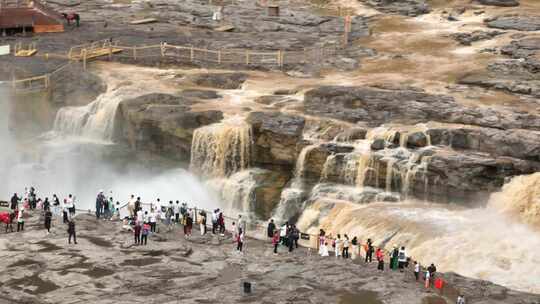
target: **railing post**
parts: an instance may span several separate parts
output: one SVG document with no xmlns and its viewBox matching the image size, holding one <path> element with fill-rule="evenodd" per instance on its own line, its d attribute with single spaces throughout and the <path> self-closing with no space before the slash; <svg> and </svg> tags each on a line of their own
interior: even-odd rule
<svg viewBox="0 0 540 304">
<path fill-rule="evenodd" d="M 86 70 L 87 66 L 87 50 L 85 49 L 82 50 L 83 56 L 83 70 Z"/>
<path fill-rule="evenodd" d="M 221 64 L 221 50 L 218 50 L 218 64 Z"/>
<path fill-rule="evenodd" d="M 190 61 L 193 62 L 194 58 L 194 50 L 192 45 L 190 48 Z"/>
<path fill-rule="evenodd" d="M 281 66 L 281 50 L 278 50 L 277 53 L 277 63 L 280 68 Z"/>
<path fill-rule="evenodd" d="M 109 61 L 112 61 L 113 52 L 112 45 L 109 44 Z"/>
<path fill-rule="evenodd" d="M 45 88 L 48 88 L 50 84 L 50 74 L 47 74 L 45 77 Z"/>
<path fill-rule="evenodd" d="M 133 48 L 133 57 L 135 61 L 137 58 L 137 50 L 135 45 Z"/>
<path fill-rule="evenodd" d="M 245 64 L 248 65 L 249 65 L 250 61 L 250 55 L 249 50 L 246 50 L 245 55 Z"/>
<path fill-rule="evenodd" d="M 161 53 L 161 57 L 164 57 L 165 55 L 165 45 L 162 41 L 160 45 Z"/>
</svg>

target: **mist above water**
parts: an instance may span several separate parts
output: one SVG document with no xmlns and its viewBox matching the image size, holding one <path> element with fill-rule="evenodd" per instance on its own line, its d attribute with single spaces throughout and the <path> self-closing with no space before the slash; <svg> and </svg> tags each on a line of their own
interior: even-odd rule
<svg viewBox="0 0 540 304">
<path fill-rule="evenodd" d="M 143 202 L 154 202 L 158 197 L 163 202 L 176 200 L 200 207 L 211 208 L 220 205 L 213 194 L 202 185 L 197 178 L 184 169 L 174 168 L 165 171 L 146 167 L 137 163 L 130 152 L 116 145 L 106 142 L 115 111 L 110 109 L 105 96 L 100 96 L 91 106 L 64 108 L 59 111 L 57 119 L 66 125 L 80 125 L 79 129 L 60 128 L 36 138 L 24 139 L 16 138 L 9 129 L 9 101 L 7 91 L 1 93 L 0 124 L 0 145 L 3 149 L 0 159 L 0 198 L 6 200 L 14 193 L 23 194 L 25 187 L 33 186 L 37 189 L 38 197 L 50 197 L 56 193 L 61 199 L 69 194 L 76 196 L 77 208 L 84 209 L 94 209 L 96 196 L 99 190 L 104 190 L 107 196 L 113 196 L 116 201 L 120 201 L 121 205 L 127 201 L 130 195 L 140 196 Z M 87 123 L 82 125 L 75 120 L 83 117 L 90 117 Z M 116 105 L 120 96 L 116 96 L 112 102 Z M 100 118 L 94 120 L 93 115 Z M 70 115 L 74 113 L 81 115 Z"/>
</svg>

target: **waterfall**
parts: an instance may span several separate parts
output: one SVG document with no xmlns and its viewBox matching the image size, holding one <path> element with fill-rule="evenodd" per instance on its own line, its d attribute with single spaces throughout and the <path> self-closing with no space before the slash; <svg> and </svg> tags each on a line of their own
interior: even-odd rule
<svg viewBox="0 0 540 304">
<path fill-rule="evenodd" d="M 488 205 L 488 207 L 495 209 L 502 213 L 519 220 L 519 221 L 530 225 L 537 229 L 540 229 L 540 172 L 533 174 L 514 177 L 509 183 L 505 184 L 501 192 L 498 192 L 491 195 Z"/>
<path fill-rule="evenodd" d="M 257 185 L 257 181 L 253 176 L 263 169 L 254 168 L 236 173 L 227 178 L 219 178 L 208 180 L 207 185 L 218 193 L 220 199 L 224 204 L 223 209 L 226 215 L 235 216 L 239 213 L 248 218 L 252 217 L 252 214 L 254 210 L 255 196 L 255 192 Z"/>
<path fill-rule="evenodd" d="M 273 213 L 273 218 L 279 223 L 285 222 L 291 217 L 300 212 L 302 204 L 305 198 L 306 192 L 304 188 L 302 179 L 305 166 L 306 158 L 312 150 L 318 146 L 316 143 L 305 147 L 300 152 L 295 165 L 294 175 L 290 186 L 282 191 L 279 204 Z"/>
<path fill-rule="evenodd" d="M 251 127 L 242 120 L 235 119 L 202 127 L 195 130 L 192 143 L 190 169 L 203 175 L 209 177 L 224 177 L 248 168 L 251 162 L 252 140 L 252 134 Z"/>
<path fill-rule="evenodd" d="M 364 205 L 350 202 L 315 198 L 310 198 L 313 202 L 304 209 L 297 223 L 300 230 L 316 234 L 320 228 L 333 235 L 346 233 L 351 237 L 357 236 L 363 242 L 368 238 L 372 238 L 376 246 L 387 244 L 387 250 L 393 246 L 405 246 L 410 254 L 423 265 L 434 263 L 441 272 L 452 271 L 464 275 L 493 282 L 524 291 L 533 292 L 540 292 L 540 257 L 537 253 L 540 242 L 540 235 L 522 224 L 511 220 L 491 208 L 466 209 L 448 205 L 409 201 L 386 203 L 373 203 Z M 510 188 L 521 188 L 521 197 L 526 199 L 538 193 L 538 185 L 533 183 L 533 179 L 539 180 L 538 176 L 528 178 L 527 188 L 517 186 L 518 181 L 505 189 L 506 195 L 511 195 Z M 528 273 L 528 279 L 523 280 L 523 273 Z"/>
<path fill-rule="evenodd" d="M 110 90 L 100 95 L 91 103 L 85 106 L 77 107 L 64 107 L 59 110 L 56 116 L 53 129 L 55 133 L 65 136 L 82 137 L 88 139 L 106 141 L 112 141 L 114 132 L 114 125 L 116 113 L 119 103 L 126 98 L 126 92 L 122 88 L 115 90 Z"/>
</svg>

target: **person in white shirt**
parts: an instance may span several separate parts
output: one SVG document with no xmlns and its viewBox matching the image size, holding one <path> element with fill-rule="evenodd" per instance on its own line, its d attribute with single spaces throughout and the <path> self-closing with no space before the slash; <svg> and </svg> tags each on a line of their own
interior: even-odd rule
<svg viewBox="0 0 540 304">
<path fill-rule="evenodd" d="M 128 200 L 128 204 L 127 206 L 130 218 L 134 218 L 135 214 L 135 202 L 136 200 L 133 194 L 132 194 L 130 199 Z"/>
<path fill-rule="evenodd" d="M 406 265 L 407 261 L 407 256 L 406 251 L 404 246 L 402 246 L 400 250 L 398 252 L 398 267 L 402 273 Z"/>
<path fill-rule="evenodd" d="M 456 304 L 466 304 L 465 298 L 464 295 L 459 295 L 457 299 Z"/>
<path fill-rule="evenodd" d="M 218 223 L 218 215 L 219 209 L 217 209 L 213 211 L 212 216 L 212 233 L 215 234 L 216 234 L 217 227 Z"/>
<path fill-rule="evenodd" d="M 340 257 L 341 255 L 342 242 L 340 234 L 338 234 L 336 239 L 335 240 L 335 254 L 336 258 Z"/>
<path fill-rule="evenodd" d="M 343 244 L 343 248 L 342 257 L 347 259 L 348 257 L 349 259 L 349 239 L 346 233 L 344 236 Z"/>
<path fill-rule="evenodd" d="M 144 219 L 143 211 L 142 210 L 138 210 L 136 216 L 136 218 L 137 224 L 142 225 L 144 220 Z"/>
<path fill-rule="evenodd" d="M 321 244 L 320 251 L 320 255 L 323 257 L 328 257 L 329 255 L 328 246 L 326 242 L 322 245 Z"/>
<path fill-rule="evenodd" d="M 421 266 L 419 265 L 421 264 L 416 261 L 414 263 L 414 273 L 416 281 L 420 280 L 419 279 L 420 269 Z"/>
<path fill-rule="evenodd" d="M 17 232 L 22 231 L 24 231 L 24 206 L 23 206 L 20 208 L 19 209 L 17 217 Z"/>
<path fill-rule="evenodd" d="M 157 219 L 156 212 L 153 210 L 152 209 L 149 215 L 149 220 L 150 224 L 151 232 L 156 232 L 156 227 Z"/>
</svg>

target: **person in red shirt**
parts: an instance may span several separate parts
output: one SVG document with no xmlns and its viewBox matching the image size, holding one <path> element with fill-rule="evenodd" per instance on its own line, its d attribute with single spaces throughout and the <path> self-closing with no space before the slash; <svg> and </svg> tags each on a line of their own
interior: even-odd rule
<svg viewBox="0 0 540 304">
<path fill-rule="evenodd" d="M 383 252 L 381 248 L 377 248 L 376 253 L 376 258 L 378 262 L 378 270 L 384 271 L 384 256 Z"/>
<path fill-rule="evenodd" d="M 274 254 L 277 255 L 277 249 L 279 245 L 280 238 L 279 231 L 275 230 L 273 234 L 272 243 L 274 246 Z"/>
</svg>

